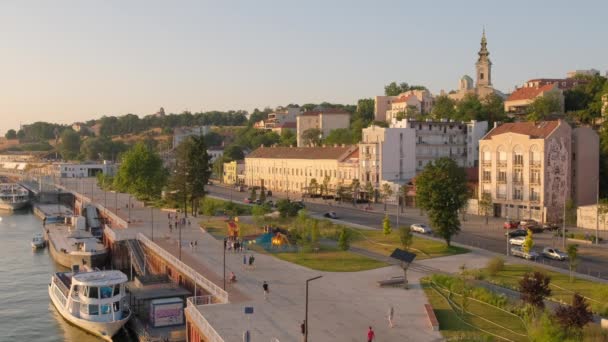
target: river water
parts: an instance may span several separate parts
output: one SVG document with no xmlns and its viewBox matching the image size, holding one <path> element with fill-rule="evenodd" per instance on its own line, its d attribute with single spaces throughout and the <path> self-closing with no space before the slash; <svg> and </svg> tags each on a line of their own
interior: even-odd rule
<svg viewBox="0 0 608 342">
<path fill-rule="evenodd" d="M 34 251 L 31 247 L 30 242 L 34 233 L 41 232 L 41 222 L 28 210 L 12 213 L 0 210 L 0 341 L 34 341 L 38 342 L 53 341 L 63 341 L 96 342 L 101 340 L 67 323 L 54 308 L 48 296 L 48 285 L 52 272 L 66 270 L 52 260 L 46 248 Z"/>
</svg>

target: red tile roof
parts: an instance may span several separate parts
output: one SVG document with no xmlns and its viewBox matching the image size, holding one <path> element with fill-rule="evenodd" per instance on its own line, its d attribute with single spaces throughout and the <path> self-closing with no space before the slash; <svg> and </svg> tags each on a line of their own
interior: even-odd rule
<svg viewBox="0 0 608 342">
<path fill-rule="evenodd" d="M 320 114 L 325 114 L 323 115 L 332 114 L 350 114 L 350 113 L 342 109 L 336 109 L 330 109 L 315 111 L 311 111 L 305 112 L 301 115 L 310 116 L 316 116 Z"/>
<path fill-rule="evenodd" d="M 410 98 L 415 97 L 412 93 L 411 95 L 405 96 L 405 95 L 400 97 L 399 99 L 392 101 L 392 103 L 398 103 L 407 102 Z"/>
<path fill-rule="evenodd" d="M 351 153 L 357 146 L 348 146 L 314 147 L 261 147 L 255 150 L 245 157 L 248 158 L 262 158 L 285 159 L 332 159 L 336 160 L 344 157 Z"/>
<path fill-rule="evenodd" d="M 526 135 L 534 139 L 542 138 L 543 139 L 547 137 L 560 125 L 560 120 L 554 121 L 544 121 L 539 123 L 529 122 L 525 122 L 505 123 L 491 130 L 484 136 L 483 140 L 490 140 L 494 136 L 507 133 L 514 133 Z"/>
<path fill-rule="evenodd" d="M 511 94 L 507 99 L 507 101 L 525 100 L 529 99 L 533 99 L 543 92 L 553 89 L 554 85 L 552 84 L 547 84 L 537 88 L 535 87 L 523 87 L 518 89 Z"/>
</svg>

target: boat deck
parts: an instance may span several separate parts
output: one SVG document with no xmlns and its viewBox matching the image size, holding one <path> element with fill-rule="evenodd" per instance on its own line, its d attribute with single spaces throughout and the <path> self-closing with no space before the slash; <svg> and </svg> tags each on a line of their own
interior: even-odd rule
<svg viewBox="0 0 608 342">
<path fill-rule="evenodd" d="M 57 251 L 64 251 L 68 253 L 78 251 L 78 246 L 76 246 L 76 242 L 84 243 L 89 246 L 96 246 L 92 249 L 96 251 L 104 251 L 105 247 L 98 239 L 94 237 L 88 232 L 84 231 L 74 234 L 74 231 L 69 231 L 69 226 L 61 224 L 52 224 L 46 226 L 48 239 L 52 241 Z M 81 237 L 77 237 L 79 233 Z"/>
</svg>

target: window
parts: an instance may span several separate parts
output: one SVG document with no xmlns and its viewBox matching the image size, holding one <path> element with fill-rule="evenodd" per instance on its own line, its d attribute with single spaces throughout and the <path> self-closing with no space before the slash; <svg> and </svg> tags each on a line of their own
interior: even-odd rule
<svg viewBox="0 0 608 342">
<path fill-rule="evenodd" d="M 101 314 L 110 314 L 112 312 L 112 308 L 111 304 L 104 304 L 102 305 L 101 306 Z"/>
<path fill-rule="evenodd" d="M 89 309 L 88 311 L 89 307 L 88 304 L 84 303 L 80 303 L 80 312 L 87 315 L 89 314 Z"/>
<path fill-rule="evenodd" d="M 522 193 L 521 189 L 515 188 L 513 191 L 513 199 L 516 200 L 522 200 Z"/>
<path fill-rule="evenodd" d="M 482 73 L 484 72 L 480 73 L 480 80 L 483 80 L 484 78 L 484 73 Z"/>
<path fill-rule="evenodd" d="M 98 297 L 98 288 L 94 286 L 90 287 L 89 286 L 88 297 L 91 298 L 97 299 Z"/>
<path fill-rule="evenodd" d="M 513 177 L 513 182 L 518 183 L 522 183 L 523 181 L 523 173 L 522 171 L 518 169 L 519 170 L 514 170 Z"/>
<path fill-rule="evenodd" d="M 100 288 L 101 299 L 108 298 L 112 297 L 113 289 L 113 287 L 111 286 L 105 286 Z"/>
<path fill-rule="evenodd" d="M 514 164 L 519 166 L 523 165 L 523 154 L 517 153 L 515 154 L 514 155 Z"/>
<path fill-rule="evenodd" d="M 483 172 L 482 179 L 484 181 L 491 181 L 491 171 L 487 170 L 488 171 L 484 170 Z"/>
<path fill-rule="evenodd" d="M 91 315 L 99 315 L 99 306 L 96 304 L 89 304 L 88 307 L 88 314 Z"/>
<path fill-rule="evenodd" d="M 113 303 L 113 308 L 114 312 L 119 312 L 120 310 L 120 301 L 117 301 Z"/>
<path fill-rule="evenodd" d="M 501 182 L 506 182 L 506 171 L 499 171 L 498 174 L 498 181 Z"/>
</svg>

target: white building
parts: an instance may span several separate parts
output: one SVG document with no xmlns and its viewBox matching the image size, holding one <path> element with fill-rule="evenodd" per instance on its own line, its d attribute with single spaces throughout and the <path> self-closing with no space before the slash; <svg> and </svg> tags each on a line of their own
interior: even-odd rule
<svg viewBox="0 0 608 342">
<path fill-rule="evenodd" d="M 173 142 L 173 148 L 175 149 L 182 141 L 191 136 L 203 136 L 209 133 L 211 127 L 207 126 L 198 126 L 194 127 L 183 127 L 174 129 Z"/>
<path fill-rule="evenodd" d="M 449 157 L 456 161 L 459 166 L 464 167 L 474 167 L 478 166 L 479 155 L 479 140 L 486 134 L 488 127 L 487 121 L 456 122 L 447 120 L 437 121 L 418 121 L 405 119 L 400 121 L 393 120 L 390 127 L 397 128 L 410 128 L 414 129 L 416 134 L 415 139 L 416 158 L 415 156 L 416 173 L 422 171 L 427 164 L 442 157 Z"/>
<path fill-rule="evenodd" d="M 432 94 L 427 90 L 411 90 L 395 96 L 375 96 L 375 120 L 390 122 L 400 113 L 408 113 L 412 109 L 418 113 L 425 114 L 431 113 L 434 101 Z"/>
<path fill-rule="evenodd" d="M 102 163 L 85 163 L 81 164 L 77 163 L 59 163 L 51 165 L 51 171 L 57 178 L 75 178 L 94 177 L 100 173 L 111 176 L 115 175 L 117 168 L 117 164 L 106 161 Z"/>
<path fill-rule="evenodd" d="M 223 146 L 218 146 L 216 147 L 209 147 L 207 150 L 207 152 L 210 158 L 210 163 L 212 163 L 219 158 L 223 158 L 224 148 Z"/>
</svg>

